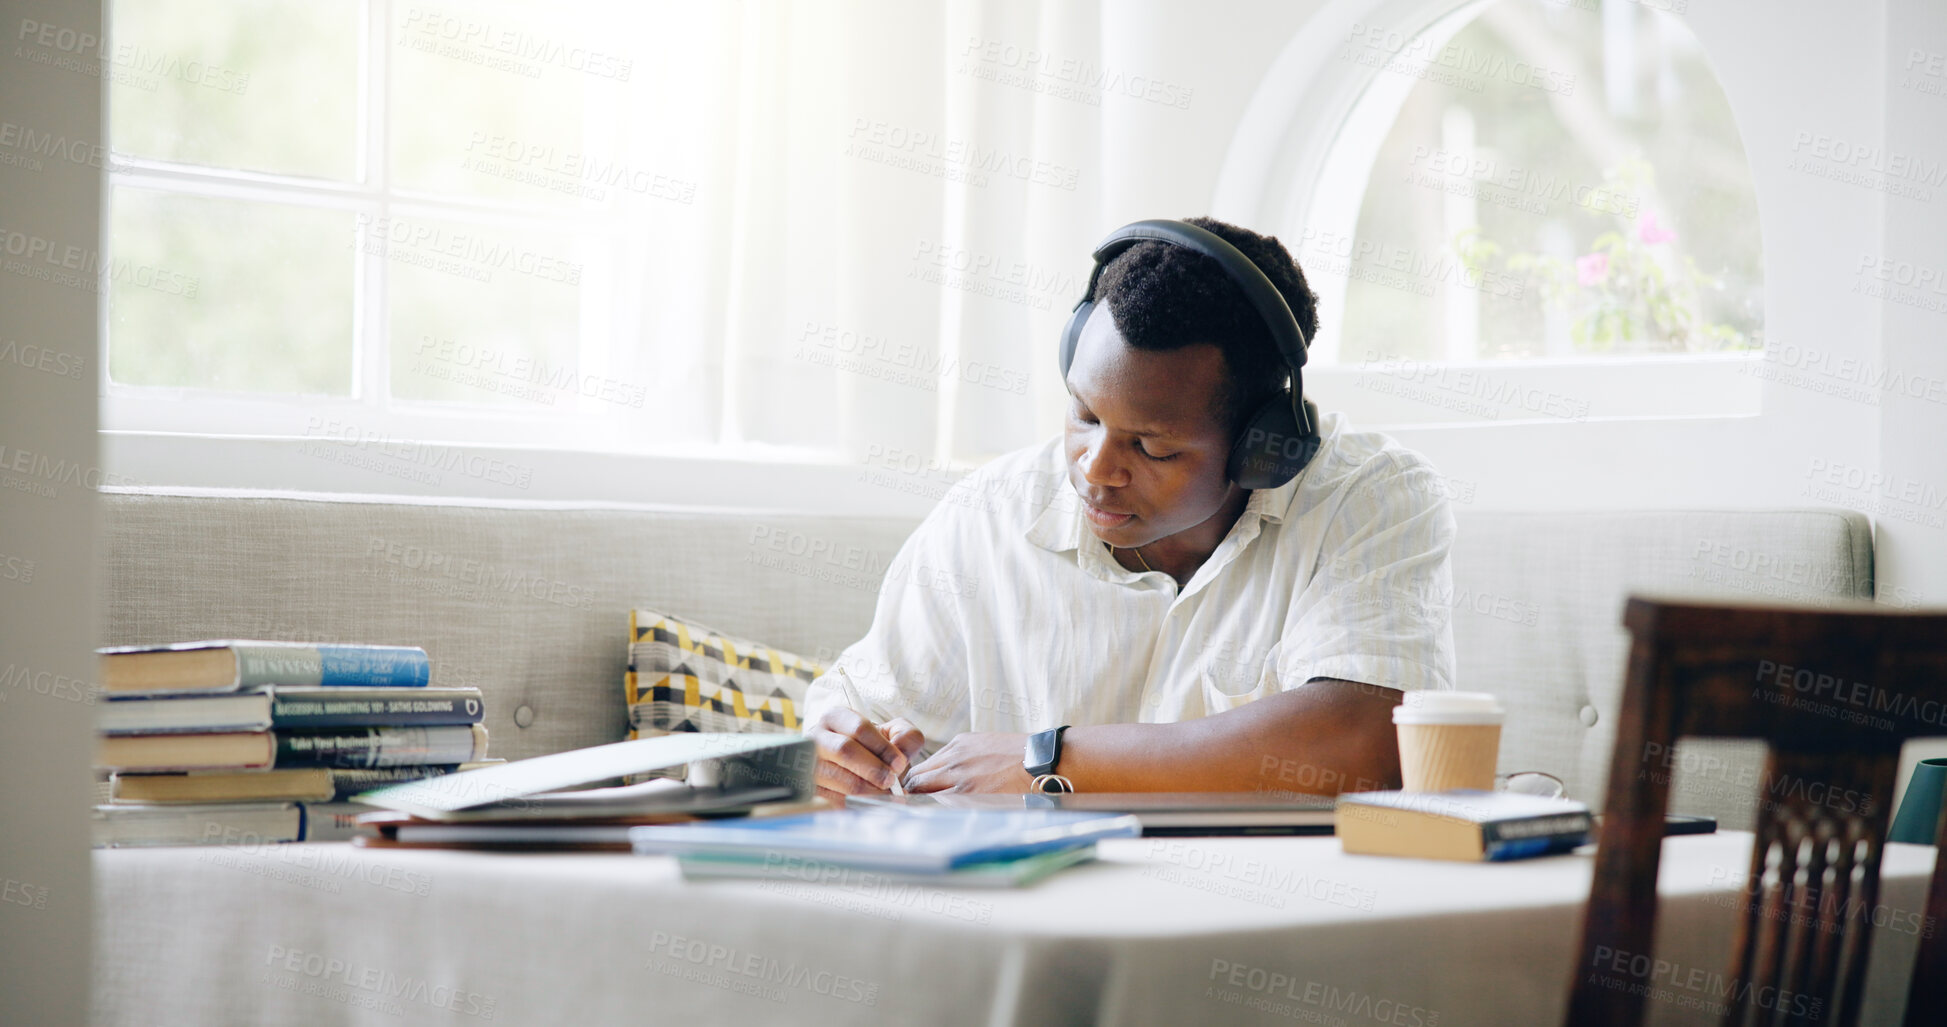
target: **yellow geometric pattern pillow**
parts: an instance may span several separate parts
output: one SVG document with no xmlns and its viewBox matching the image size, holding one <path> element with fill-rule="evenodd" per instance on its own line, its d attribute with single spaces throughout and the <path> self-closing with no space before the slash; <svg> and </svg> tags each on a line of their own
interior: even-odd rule
<svg viewBox="0 0 1947 1027">
<path fill-rule="evenodd" d="M 629 738 L 652 737 L 673 732 L 794 732 L 802 729 L 798 714 L 808 686 L 824 670 L 823 666 L 790 652 L 724 634 L 652 609 L 635 609 L 630 614 L 630 641 L 626 691 L 631 728 Z"/>
</svg>

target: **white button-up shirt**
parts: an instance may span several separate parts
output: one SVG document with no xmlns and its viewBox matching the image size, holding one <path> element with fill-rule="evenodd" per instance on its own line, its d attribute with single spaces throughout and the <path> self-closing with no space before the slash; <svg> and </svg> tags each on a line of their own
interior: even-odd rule
<svg viewBox="0 0 1947 1027">
<path fill-rule="evenodd" d="M 1454 674 L 1449 549 L 1455 531 L 1443 481 L 1420 456 L 1380 434 L 1348 430 L 1339 413 L 1320 418 L 1322 446 L 1308 467 L 1284 487 L 1252 491 L 1241 514 L 1216 549 L 1181 588 L 1167 573 L 1125 570 L 1089 530 L 1068 475 L 1060 436 L 1000 457 L 960 480 L 908 538 L 888 569 L 869 632 L 808 687 L 806 722 L 835 705 L 860 706 L 877 723 L 902 715 L 925 733 L 927 755 L 962 731 L 1039 731 L 1061 725 L 1181 721 L 1227 710 L 1324 676 L 1402 689 L 1451 688 Z"/>
</svg>

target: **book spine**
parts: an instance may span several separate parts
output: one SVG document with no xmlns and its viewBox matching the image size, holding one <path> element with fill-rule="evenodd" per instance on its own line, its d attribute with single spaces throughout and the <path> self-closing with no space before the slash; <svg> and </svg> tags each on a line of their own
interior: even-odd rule
<svg viewBox="0 0 1947 1027">
<path fill-rule="evenodd" d="M 371 768 L 429 764 L 456 764 L 474 759 L 477 725 L 420 727 L 369 727 L 311 732 L 273 732 L 276 739 L 276 768 L 315 766 L 350 768 Z"/>
<path fill-rule="evenodd" d="M 271 726 L 278 729 L 306 729 L 375 726 L 403 726 L 466 725 L 480 722 L 483 715 L 483 701 L 477 696 L 429 696 L 424 698 L 371 700 L 294 699 L 277 698 L 271 705 Z"/>
<path fill-rule="evenodd" d="M 329 804 L 315 803 L 300 803 L 304 815 L 303 842 L 331 842 L 351 840 L 357 833 L 356 816 L 374 811 L 375 807 L 349 802 L 334 802 Z"/>
<path fill-rule="evenodd" d="M 458 769 L 458 764 L 441 764 L 364 768 L 333 768 L 329 771 L 334 791 L 333 802 L 345 802 L 358 793 L 387 785 L 445 775 Z"/>
<path fill-rule="evenodd" d="M 238 670 L 238 687 L 245 688 L 269 684 L 328 686 L 402 687 L 425 687 L 430 679 L 430 662 L 424 650 L 416 647 L 332 645 L 298 646 L 246 646 L 234 646 Z"/>
<path fill-rule="evenodd" d="M 1488 861 L 1506 861 L 1570 851 L 1575 849 L 1588 841 L 1586 834 L 1549 836 L 1527 839 L 1486 843 L 1482 857 Z"/>
<path fill-rule="evenodd" d="M 1493 861 L 1517 859 L 1574 849 L 1587 841 L 1592 827 L 1592 819 L 1586 812 L 1488 822 L 1481 825 L 1484 858 Z"/>
</svg>

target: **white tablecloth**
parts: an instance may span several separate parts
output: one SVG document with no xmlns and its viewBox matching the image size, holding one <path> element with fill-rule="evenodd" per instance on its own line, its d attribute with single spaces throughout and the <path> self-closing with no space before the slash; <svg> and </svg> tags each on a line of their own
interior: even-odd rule
<svg viewBox="0 0 1947 1027">
<path fill-rule="evenodd" d="M 1000 891 L 885 885 L 872 878 L 824 884 L 683 880 L 668 858 L 369 850 L 333 845 L 97 851 L 96 1022 L 113 1024 L 702 1023 L 1289 1023 L 1433 1025 L 1556 1025 L 1564 1012 L 1593 861 L 1587 854 L 1488 866 L 1344 855 L 1332 838 L 1126 840 L 1102 846 L 1102 859 L 1025 889 Z M 1668 965 L 1648 1006 L 1652 1023 L 1714 1023 L 1751 836 L 1731 832 L 1665 841 L 1656 957 Z M 1864 1023 L 1897 1023 L 1914 957 L 1932 848 L 1893 844 L 1886 855 L 1872 961 Z"/>
</svg>

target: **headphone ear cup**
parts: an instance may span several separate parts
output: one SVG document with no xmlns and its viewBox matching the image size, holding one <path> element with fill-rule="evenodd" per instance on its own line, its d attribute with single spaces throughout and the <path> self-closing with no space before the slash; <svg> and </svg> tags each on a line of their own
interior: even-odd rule
<svg viewBox="0 0 1947 1027">
<path fill-rule="evenodd" d="M 1227 475 L 1242 488 L 1249 490 L 1276 488 L 1290 481 L 1305 467 L 1319 448 L 1319 435 L 1304 433 L 1293 415 L 1288 394 L 1281 392 L 1269 399 L 1252 414 L 1233 443 L 1227 466 Z"/>
<path fill-rule="evenodd" d="M 1083 299 L 1076 307 L 1064 330 L 1060 343 L 1058 354 L 1060 370 L 1064 381 L 1071 366 L 1080 335 L 1093 309 L 1093 300 Z"/>
</svg>

